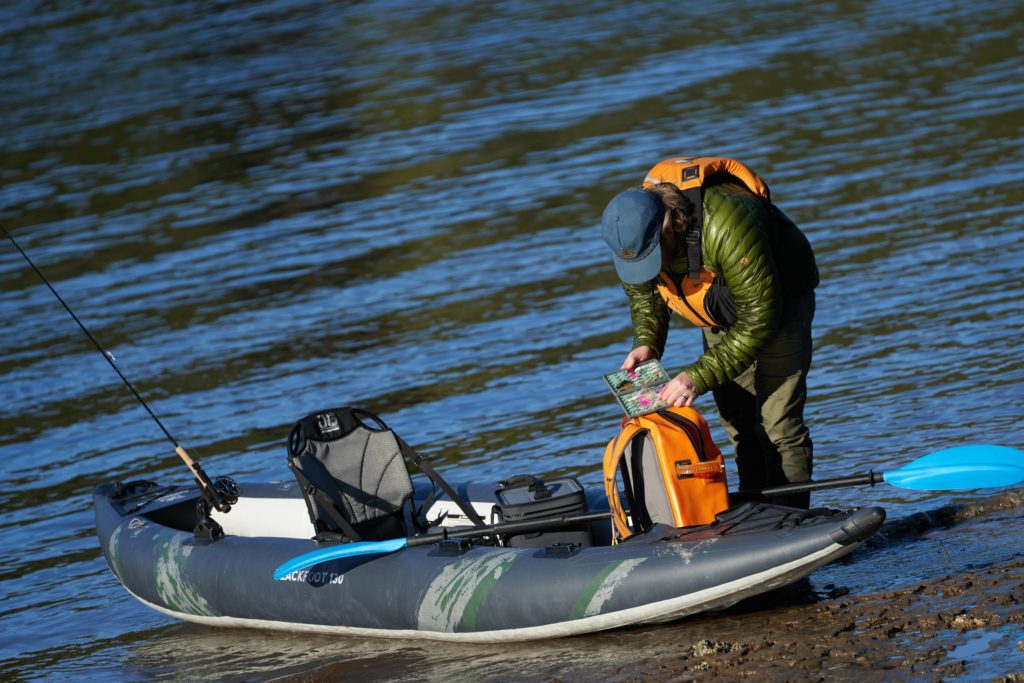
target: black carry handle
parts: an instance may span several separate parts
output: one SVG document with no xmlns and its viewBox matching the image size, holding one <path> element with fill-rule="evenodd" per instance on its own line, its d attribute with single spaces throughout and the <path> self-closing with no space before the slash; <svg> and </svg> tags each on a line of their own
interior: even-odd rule
<svg viewBox="0 0 1024 683">
<path fill-rule="evenodd" d="M 378 428 L 371 427 L 361 420 L 359 420 L 363 426 L 372 431 L 392 431 L 388 425 L 378 416 L 363 409 L 357 408 L 352 408 L 352 414 L 358 417 L 360 415 L 365 416 L 377 424 Z"/>
<path fill-rule="evenodd" d="M 534 500 L 540 500 L 552 497 L 551 493 L 548 489 L 544 481 L 534 475 L 524 474 L 520 474 L 499 482 L 499 491 L 520 488 L 526 488 L 534 494 Z"/>
</svg>

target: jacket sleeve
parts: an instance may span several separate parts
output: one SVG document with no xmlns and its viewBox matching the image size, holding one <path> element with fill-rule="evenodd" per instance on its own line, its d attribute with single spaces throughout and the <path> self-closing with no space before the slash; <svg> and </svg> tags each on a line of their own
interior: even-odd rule
<svg viewBox="0 0 1024 683">
<path fill-rule="evenodd" d="M 670 313 L 666 303 L 653 284 L 649 282 L 637 285 L 621 283 L 628 297 L 634 338 L 633 348 L 645 345 L 654 348 L 658 358 L 662 357 L 668 334 Z"/>
<path fill-rule="evenodd" d="M 685 370 L 699 391 L 704 392 L 734 379 L 752 364 L 777 328 L 782 306 L 779 276 L 771 247 L 768 211 L 759 199 L 732 186 L 718 186 L 705 191 L 705 211 L 702 247 L 705 264 L 725 280 L 734 299 L 738 319 L 725 333 L 719 343 L 709 349 Z"/>
</svg>

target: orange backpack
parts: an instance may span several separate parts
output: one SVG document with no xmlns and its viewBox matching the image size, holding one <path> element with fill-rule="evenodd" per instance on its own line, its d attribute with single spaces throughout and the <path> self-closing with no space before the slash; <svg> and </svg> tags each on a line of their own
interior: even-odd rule
<svg viewBox="0 0 1024 683">
<path fill-rule="evenodd" d="M 668 408 L 651 414 L 624 419 L 620 433 L 608 443 L 604 457 L 604 480 L 616 535 L 621 540 L 633 534 L 648 531 L 654 524 L 663 523 L 678 527 L 706 524 L 714 521 L 716 515 L 728 508 L 728 490 L 722 453 L 713 441 L 705 419 L 694 408 Z M 619 483 L 620 476 L 629 512 L 623 508 Z"/>
</svg>

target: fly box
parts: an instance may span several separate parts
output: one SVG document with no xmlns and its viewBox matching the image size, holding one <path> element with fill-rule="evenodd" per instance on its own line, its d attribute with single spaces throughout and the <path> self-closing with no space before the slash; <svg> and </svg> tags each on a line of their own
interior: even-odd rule
<svg viewBox="0 0 1024 683">
<path fill-rule="evenodd" d="M 518 475 L 500 483 L 496 492 L 497 512 L 501 522 L 515 522 L 583 514 L 587 512 L 584 489 L 576 479 L 570 478 L 547 482 L 530 475 Z M 589 522 L 583 522 L 512 535 L 505 539 L 505 544 L 514 547 L 542 547 L 558 543 L 571 543 L 583 547 L 592 546 L 592 535 Z"/>
</svg>

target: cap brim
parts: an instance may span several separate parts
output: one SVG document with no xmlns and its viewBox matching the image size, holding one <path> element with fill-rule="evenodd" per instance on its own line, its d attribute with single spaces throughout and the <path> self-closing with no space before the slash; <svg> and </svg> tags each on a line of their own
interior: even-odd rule
<svg viewBox="0 0 1024 683">
<path fill-rule="evenodd" d="M 627 284 L 642 284 L 655 278 L 661 270 L 661 251 L 660 244 L 656 241 L 653 249 L 644 257 L 631 260 L 625 260 L 613 254 L 614 265 L 621 280 Z"/>
</svg>

